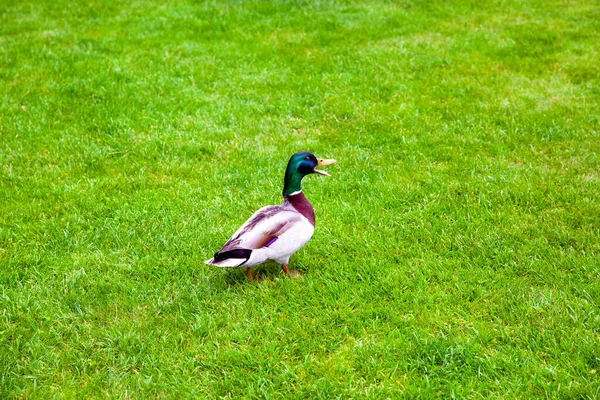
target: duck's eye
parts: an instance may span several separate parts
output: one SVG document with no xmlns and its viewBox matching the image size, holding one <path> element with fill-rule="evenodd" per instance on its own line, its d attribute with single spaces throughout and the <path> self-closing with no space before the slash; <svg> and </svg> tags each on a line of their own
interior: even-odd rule
<svg viewBox="0 0 600 400">
<path fill-rule="evenodd" d="M 307 156 L 305 159 L 306 160 L 310 160 L 310 157 Z"/>
</svg>

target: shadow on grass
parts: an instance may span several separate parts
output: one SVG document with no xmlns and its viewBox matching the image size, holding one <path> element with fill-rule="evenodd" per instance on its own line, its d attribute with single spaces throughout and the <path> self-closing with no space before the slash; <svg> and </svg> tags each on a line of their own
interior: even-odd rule
<svg viewBox="0 0 600 400">
<path fill-rule="evenodd" d="M 221 278 L 226 287 L 229 287 L 243 285 L 263 283 L 266 281 L 274 281 L 280 279 L 291 279 L 283 275 L 280 264 L 274 263 L 268 263 L 253 267 L 252 268 L 252 273 L 254 277 L 253 281 L 249 280 L 246 275 L 246 268 L 224 268 L 221 274 L 216 274 L 211 278 L 212 284 L 220 284 Z M 298 265 L 296 269 L 300 272 L 302 276 L 306 274 L 302 266 Z"/>
</svg>

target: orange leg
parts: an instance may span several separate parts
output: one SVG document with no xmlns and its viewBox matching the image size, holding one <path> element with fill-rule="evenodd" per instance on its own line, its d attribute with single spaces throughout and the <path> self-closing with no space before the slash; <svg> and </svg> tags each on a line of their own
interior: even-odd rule
<svg viewBox="0 0 600 400">
<path fill-rule="evenodd" d="M 282 269 L 284 274 L 290 276 L 290 272 L 288 268 L 288 265 L 282 265 Z"/>
<path fill-rule="evenodd" d="M 252 281 L 254 279 L 252 273 L 251 268 L 248 267 L 246 270 L 246 272 L 248 279 Z"/>
</svg>

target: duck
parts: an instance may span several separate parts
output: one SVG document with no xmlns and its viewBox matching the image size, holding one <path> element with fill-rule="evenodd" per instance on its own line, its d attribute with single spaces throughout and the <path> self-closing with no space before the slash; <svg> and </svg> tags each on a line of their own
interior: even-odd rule
<svg viewBox="0 0 600 400">
<path fill-rule="evenodd" d="M 299 276 L 298 272 L 289 269 L 289 261 L 291 256 L 308 242 L 314 233 L 315 225 L 315 215 L 313 207 L 304 194 L 301 188 L 301 182 L 306 175 L 316 174 L 326 176 L 331 174 L 315 168 L 337 163 L 335 159 L 319 159 L 309 151 L 302 151 L 292 155 L 287 165 L 285 173 L 282 193 L 284 202 L 280 205 L 265 206 L 259 209 L 236 231 L 214 256 L 204 263 L 223 268 L 246 268 L 246 274 L 249 280 L 254 280 L 251 267 L 270 261 L 280 264 L 284 275 L 289 276 Z"/>
</svg>

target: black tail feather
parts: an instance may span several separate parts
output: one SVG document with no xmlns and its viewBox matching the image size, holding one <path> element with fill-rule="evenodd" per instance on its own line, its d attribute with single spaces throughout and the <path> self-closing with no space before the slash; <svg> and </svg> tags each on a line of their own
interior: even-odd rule
<svg viewBox="0 0 600 400">
<path fill-rule="evenodd" d="M 217 262 L 227 259 L 233 258 L 242 259 L 246 259 L 246 262 L 250 258 L 252 251 L 251 249 L 234 249 L 230 250 L 220 253 L 218 252 L 214 254 L 214 261 Z"/>
</svg>

